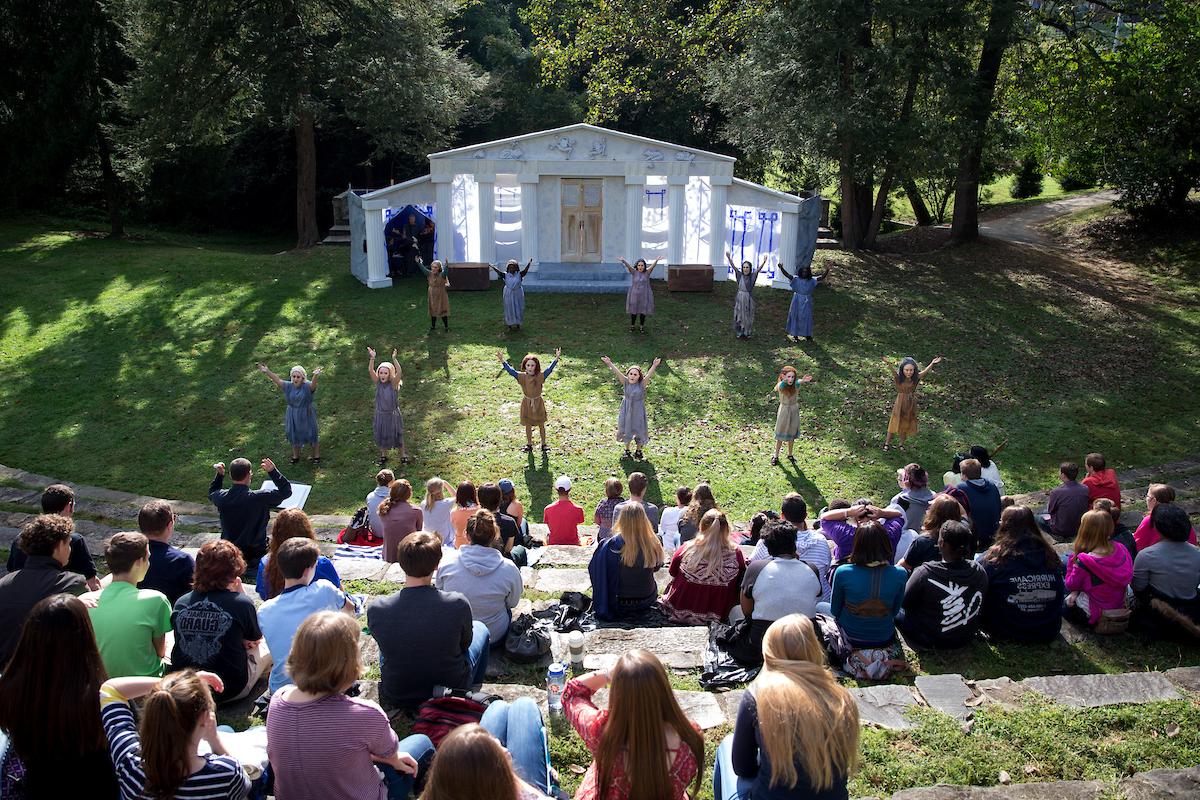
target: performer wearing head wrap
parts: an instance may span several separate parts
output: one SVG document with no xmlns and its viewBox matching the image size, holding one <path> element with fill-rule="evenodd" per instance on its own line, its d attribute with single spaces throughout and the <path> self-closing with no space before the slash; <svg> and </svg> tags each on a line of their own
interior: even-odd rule
<svg viewBox="0 0 1200 800">
<path fill-rule="evenodd" d="M 320 451 L 317 416 L 315 407 L 314 396 L 317 386 L 317 378 L 323 372 L 321 367 L 315 368 L 310 381 L 303 366 L 297 365 L 290 368 L 290 381 L 285 381 L 272 371 L 262 362 L 257 363 L 258 370 L 267 375 L 283 392 L 287 405 L 284 422 L 286 438 L 292 446 L 292 456 L 289 463 L 295 464 L 300 461 L 302 446 L 311 445 L 312 454 L 309 460 L 314 464 L 320 463 Z"/>
</svg>

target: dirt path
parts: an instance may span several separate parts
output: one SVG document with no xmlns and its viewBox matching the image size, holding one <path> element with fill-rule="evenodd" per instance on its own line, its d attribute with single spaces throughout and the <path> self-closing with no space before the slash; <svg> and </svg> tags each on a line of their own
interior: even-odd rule
<svg viewBox="0 0 1200 800">
<path fill-rule="evenodd" d="M 1053 248 L 1062 247 L 1055 239 L 1041 230 L 1041 225 L 1056 217 L 1110 203 L 1119 198 L 1119 193 L 1113 190 L 1105 190 L 1096 193 L 1081 195 L 1032 206 L 996 219 L 981 222 L 979 228 L 980 235 L 1012 243 Z"/>
</svg>

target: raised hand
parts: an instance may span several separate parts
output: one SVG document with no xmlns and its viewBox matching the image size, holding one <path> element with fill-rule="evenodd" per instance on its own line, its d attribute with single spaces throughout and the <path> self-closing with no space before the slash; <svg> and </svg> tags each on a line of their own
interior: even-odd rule
<svg viewBox="0 0 1200 800">
<path fill-rule="evenodd" d="M 272 459 L 268 458 L 263 458 L 260 464 L 261 468 L 265 471 L 270 472 L 274 471 L 276 467 Z"/>
<path fill-rule="evenodd" d="M 607 356 L 603 356 L 602 355 L 601 360 L 604 364 L 611 366 L 613 364 L 612 363 L 611 359 Z"/>
<path fill-rule="evenodd" d="M 222 678 L 218 675 L 214 673 L 206 671 L 197 671 L 196 676 L 208 685 L 214 691 L 219 693 L 224 691 L 224 684 Z"/>
<path fill-rule="evenodd" d="M 561 355 L 561 347 L 555 349 L 555 358 L 559 358 Z"/>
<path fill-rule="evenodd" d="M 496 353 L 496 357 L 499 363 L 503 363 L 504 361 L 504 357 L 502 352 L 501 351 L 497 351 Z"/>
<path fill-rule="evenodd" d="M 218 462 L 212 465 L 216 473 L 223 476 L 225 473 L 226 467 L 223 462 Z"/>
<path fill-rule="evenodd" d="M 662 360 L 661 357 L 656 357 L 653 361 L 651 366 L 656 367 L 660 365 Z"/>
<path fill-rule="evenodd" d="M 312 377 L 314 378 L 323 373 L 323 369 L 322 367 L 318 367 L 313 370 Z"/>
<path fill-rule="evenodd" d="M 265 373 L 269 372 L 269 368 L 265 363 L 261 362 L 257 362 L 257 367 L 260 372 Z"/>
<path fill-rule="evenodd" d="M 931 365 L 941 363 L 944 359 L 941 355 L 937 356 L 931 361 Z"/>
<path fill-rule="evenodd" d="M 813 381 L 813 377 L 811 374 L 807 374 L 799 381 L 802 383 L 809 383 Z"/>
<path fill-rule="evenodd" d="M 374 348 L 368 346 L 367 349 L 368 354 L 371 359 L 376 359 L 376 352 Z"/>
<path fill-rule="evenodd" d="M 394 347 L 391 354 L 393 364 L 398 365 L 398 360 L 397 351 Z"/>
</svg>

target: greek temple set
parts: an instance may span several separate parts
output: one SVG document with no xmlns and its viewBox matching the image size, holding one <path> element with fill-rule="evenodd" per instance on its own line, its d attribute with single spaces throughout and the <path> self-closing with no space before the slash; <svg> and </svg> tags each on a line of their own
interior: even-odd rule
<svg viewBox="0 0 1200 800">
<path fill-rule="evenodd" d="M 624 292 L 630 279 L 618 260 L 661 259 L 653 277 L 688 283 L 688 274 L 706 281 L 730 278 L 725 253 L 731 251 L 734 262 L 768 260 L 760 281 L 786 287 L 777 265 L 791 271 L 812 262 L 823 200 L 816 194 L 802 198 L 733 177 L 735 158 L 583 123 L 430 154 L 430 174 L 378 190 L 346 193 L 352 273 L 369 288 L 390 287 L 389 249 L 398 236 L 415 236 L 414 227 L 431 233 L 432 257 L 474 269 L 476 283 L 482 278 L 484 265 L 514 260 L 533 263 L 524 287 L 531 292 Z"/>
</svg>

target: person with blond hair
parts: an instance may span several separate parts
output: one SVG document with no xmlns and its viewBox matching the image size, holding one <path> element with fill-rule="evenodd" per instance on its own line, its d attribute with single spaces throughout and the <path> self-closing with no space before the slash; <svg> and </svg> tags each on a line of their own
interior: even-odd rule
<svg viewBox="0 0 1200 800">
<path fill-rule="evenodd" d="M 661 602 L 670 617 L 676 622 L 699 625 L 726 620 L 730 611 L 738 602 L 740 584 L 746 570 L 745 556 L 730 538 L 731 528 L 724 512 L 718 509 L 710 509 L 702 518 L 699 532 L 696 537 L 674 553 L 669 568 L 672 579 Z"/>
<path fill-rule="evenodd" d="M 403 418 L 398 406 L 399 392 L 402 382 L 402 373 L 398 365 L 397 350 L 392 350 L 392 362 L 382 362 L 377 369 L 375 364 L 376 352 L 373 348 L 368 347 L 369 362 L 368 371 L 375 388 L 375 400 L 373 426 L 373 439 L 380 451 L 379 466 L 387 466 L 389 450 L 397 449 L 401 450 L 401 464 L 409 464 L 409 457 L 405 446 Z"/>
<path fill-rule="evenodd" d="M 600 619 L 611 620 L 643 611 L 651 607 L 657 599 L 657 585 L 654 573 L 663 566 L 663 550 L 642 505 L 637 503 L 624 503 L 614 525 L 613 536 L 598 545 L 591 558 L 588 569 L 593 591 L 594 610 Z"/>
<path fill-rule="evenodd" d="M 425 769 L 433 756 L 433 745 L 427 736 L 418 733 L 399 741 L 380 705 L 369 700 L 345 695 L 362 674 L 359 645 L 360 624 L 349 616 L 333 611 L 322 611 L 308 616 L 297 628 L 286 664 L 292 684 L 279 689 L 272 697 L 267 718 L 267 750 L 275 777 L 275 794 L 281 798 L 371 798 L 397 800 L 407 798 L 419 773 Z M 382 783 L 375 767 L 380 767 L 384 777 Z"/>
<path fill-rule="evenodd" d="M 592 672 L 568 681 L 561 697 L 566 717 L 594 757 L 575 795 L 575 800 L 631 800 L 635 798 L 654 798 L 664 800 L 683 800 L 696 797 L 700 788 L 700 769 L 704 761 L 704 740 L 699 729 L 685 716 L 671 688 L 664 666 L 654 654 L 640 648 L 621 654 L 611 671 Z M 593 700 L 594 693 L 607 686 L 610 690 L 606 710 L 598 709 Z"/>
<path fill-rule="evenodd" d="M 637 447 L 632 457 L 640 461 L 643 457 L 643 448 L 649 439 L 645 401 L 646 387 L 654 376 L 661 363 L 661 358 L 655 358 L 647 371 L 636 365 L 631 366 L 623 372 L 615 366 L 608 356 L 603 356 L 601 360 L 613 373 L 623 388 L 623 400 L 620 407 L 617 425 L 617 440 L 625 446 L 624 455 L 626 459 L 631 458 L 630 445 Z"/>
<path fill-rule="evenodd" d="M 379 533 L 384 540 L 383 561 L 394 564 L 397 560 L 397 549 L 401 541 L 409 534 L 421 530 L 424 522 L 422 509 L 410 502 L 413 493 L 411 484 L 405 479 L 399 479 L 389 484 L 389 496 L 380 503 L 378 512 L 382 527 Z"/>
<path fill-rule="evenodd" d="M 445 547 L 454 547 L 455 531 L 451 516 L 455 501 L 453 497 L 454 487 L 439 477 L 435 476 L 427 480 L 425 486 L 425 496 L 421 504 L 424 529 L 440 535 Z"/>
<path fill-rule="evenodd" d="M 848 780 L 859 763 L 860 716 L 854 699 L 827 667 L 825 652 L 809 617 L 795 613 L 773 622 L 767 630 L 762 644 L 763 668 L 740 700 L 734 731 L 718 746 L 713 775 L 714 800 L 840 800 L 848 797 Z"/>
<path fill-rule="evenodd" d="M 309 460 L 313 465 L 321 463 L 317 415 L 314 399 L 318 377 L 323 371 L 321 367 L 315 368 L 310 380 L 304 366 L 296 365 L 291 368 L 288 381 L 271 371 L 265 363 L 258 362 L 257 367 L 283 392 L 287 406 L 284 424 L 286 437 L 292 448 L 290 463 L 295 464 L 300 461 L 302 449 L 305 445 L 310 445 L 312 454 Z"/>
<path fill-rule="evenodd" d="M 1126 548 L 1113 543 L 1112 535 L 1114 527 L 1111 513 L 1105 510 L 1094 509 L 1084 513 L 1067 564 L 1064 585 L 1068 594 L 1065 600 L 1064 616 L 1072 622 L 1095 627 L 1104 611 L 1124 609 L 1125 595 L 1133 576 L 1133 559 Z"/>
<path fill-rule="evenodd" d="M 272 525 L 267 554 L 259 561 L 256 580 L 256 592 L 264 602 L 269 600 L 283 591 L 286 579 L 277 564 L 272 564 L 272 558 L 286 541 L 295 538 L 306 539 L 316 543 L 317 539 L 308 515 L 300 509 L 292 508 L 278 512 Z M 325 580 L 341 589 L 341 579 L 331 559 L 321 555 L 317 560 L 314 580 Z"/>
<path fill-rule="evenodd" d="M 151 677 L 112 677 L 100 689 L 101 718 L 108 741 L 113 765 L 123 798 L 202 798 L 206 800 L 242 800 L 250 789 L 250 782 L 240 762 L 227 751 L 218 732 L 212 693 L 226 689 L 220 676 L 215 673 L 189 670 L 171 674 L 162 679 Z M 140 727 L 134 717 L 130 701 L 142 698 Z M 198 747 L 203 740 L 211 753 L 199 756 Z"/>
</svg>

